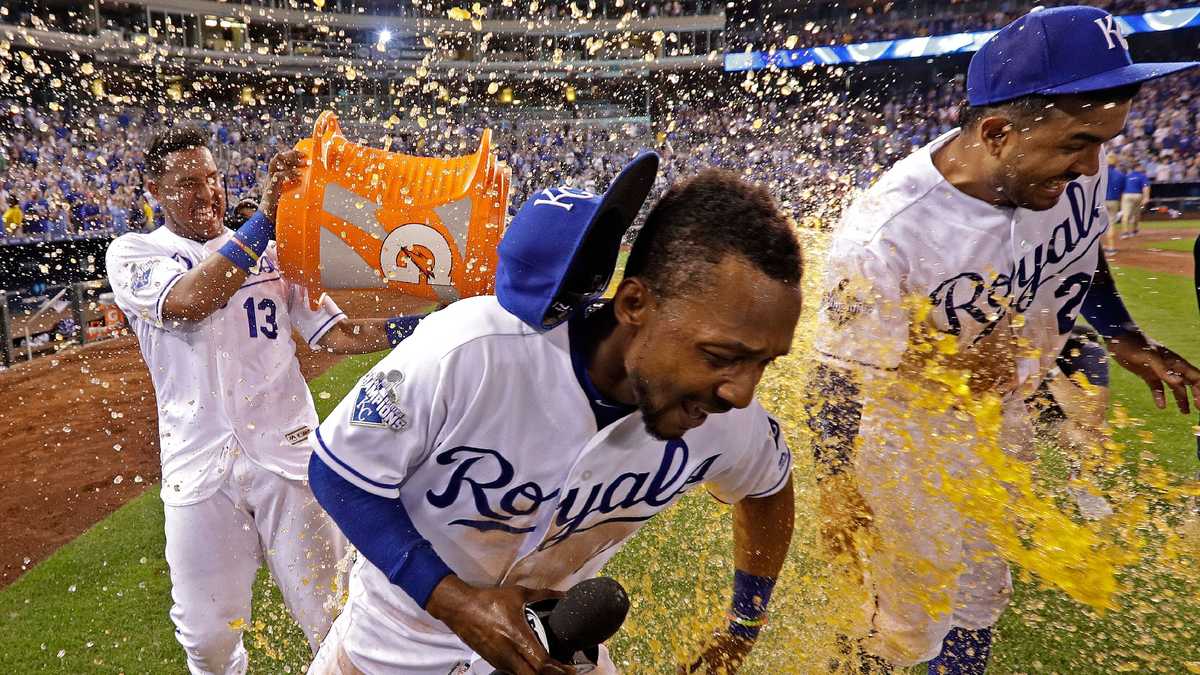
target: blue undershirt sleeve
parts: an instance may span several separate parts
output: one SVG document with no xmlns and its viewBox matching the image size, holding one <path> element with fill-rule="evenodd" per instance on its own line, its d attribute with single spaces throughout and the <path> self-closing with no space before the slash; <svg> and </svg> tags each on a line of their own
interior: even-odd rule
<svg viewBox="0 0 1200 675">
<path fill-rule="evenodd" d="M 429 541 L 424 538 L 415 527 L 401 500 L 379 496 L 361 489 L 344 479 L 313 453 L 309 461 L 309 483 L 317 500 L 328 513 L 353 545 L 394 584 L 400 587 L 421 607 L 425 608 L 434 589 L 441 580 L 453 572 L 437 554 Z"/>
</svg>

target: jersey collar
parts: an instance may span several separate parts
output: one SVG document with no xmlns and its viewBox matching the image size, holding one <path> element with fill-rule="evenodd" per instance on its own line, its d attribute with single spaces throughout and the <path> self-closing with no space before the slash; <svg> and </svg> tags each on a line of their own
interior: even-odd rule
<svg viewBox="0 0 1200 675">
<path fill-rule="evenodd" d="M 596 388 L 587 371 L 591 359 L 587 352 L 588 338 L 583 332 L 586 322 L 585 317 L 578 316 L 568 321 L 568 338 L 572 367 L 576 378 L 588 401 L 594 416 L 598 430 L 602 429 L 635 411 L 636 407 L 609 399 Z"/>
</svg>

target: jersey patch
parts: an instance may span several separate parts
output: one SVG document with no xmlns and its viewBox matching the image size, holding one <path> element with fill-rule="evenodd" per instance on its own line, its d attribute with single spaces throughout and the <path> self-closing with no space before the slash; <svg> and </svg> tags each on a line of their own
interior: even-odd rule
<svg viewBox="0 0 1200 675">
<path fill-rule="evenodd" d="M 398 432 L 408 427 L 407 413 L 398 405 L 398 386 L 405 380 L 401 371 L 393 370 L 385 373 L 381 372 L 370 375 L 358 392 L 350 420 L 350 425 L 377 428 L 390 428 Z"/>
<path fill-rule="evenodd" d="M 152 274 L 157 264 L 156 260 L 151 260 L 141 263 L 133 262 L 129 263 L 130 281 L 131 290 L 135 292 L 143 290 L 149 286 Z"/>
<path fill-rule="evenodd" d="M 291 446 L 299 445 L 305 441 L 311 432 L 311 428 L 306 425 L 303 425 L 285 433 L 285 439 Z"/>
</svg>

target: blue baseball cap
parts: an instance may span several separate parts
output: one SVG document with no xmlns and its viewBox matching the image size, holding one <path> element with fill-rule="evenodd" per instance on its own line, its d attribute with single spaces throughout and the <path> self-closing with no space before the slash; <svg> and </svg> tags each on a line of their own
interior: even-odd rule
<svg viewBox="0 0 1200 675">
<path fill-rule="evenodd" d="M 1082 6 L 1065 6 L 1056 8 L 1035 10 L 1011 23 L 996 33 L 971 58 L 967 76 L 968 103 L 972 106 L 991 105 L 1031 94 L 1050 95 L 1076 94 L 1136 84 L 1198 66 L 1200 62 L 1158 63 L 1133 63 L 1124 37 L 1114 16 L 1098 8 Z"/>
<path fill-rule="evenodd" d="M 543 189 L 533 193 L 511 220 L 498 248 L 499 258 L 496 273 L 496 296 L 504 308 L 537 330 L 548 330 L 567 320 L 577 311 L 589 305 L 603 293 L 613 277 L 622 238 L 647 198 L 657 176 L 660 155 L 652 151 L 643 151 L 622 170 L 603 194 L 597 195 L 581 188 L 564 186 Z"/>
</svg>

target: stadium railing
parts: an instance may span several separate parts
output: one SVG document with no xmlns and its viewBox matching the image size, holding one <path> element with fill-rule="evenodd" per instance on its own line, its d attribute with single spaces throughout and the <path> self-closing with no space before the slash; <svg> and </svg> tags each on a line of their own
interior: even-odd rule
<svg viewBox="0 0 1200 675">
<path fill-rule="evenodd" d="M 20 293 L 0 290 L 0 363 L 7 368 L 21 358 L 32 360 L 35 356 L 54 351 L 71 344 L 81 345 L 117 336 L 126 327 L 124 317 L 113 301 L 107 279 L 48 287 L 36 294 L 31 291 Z"/>
</svg>

